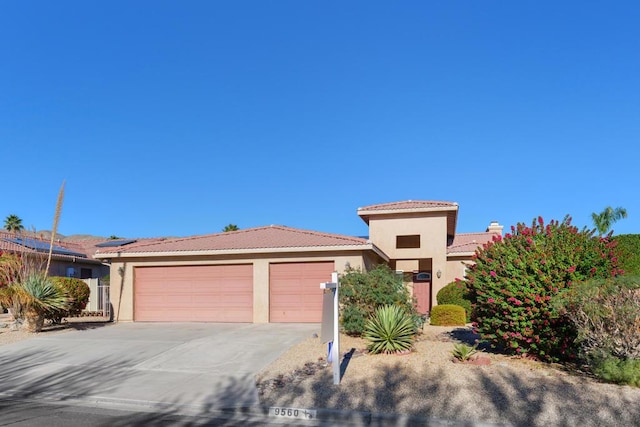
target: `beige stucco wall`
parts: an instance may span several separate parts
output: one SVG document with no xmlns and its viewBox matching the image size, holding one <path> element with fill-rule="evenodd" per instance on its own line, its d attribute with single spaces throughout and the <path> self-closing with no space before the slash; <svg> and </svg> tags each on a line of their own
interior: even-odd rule
<svg viewBox="0 0 640 427">
<path fill-rule="evenodd" d="M 113 259 L 111 265 L 110 297 L 112 302 L 115 321 L 134 321 L 134 271 L 137 266 L 170 266 L 193 265 L 253 264 L 253 323 L 269 323 L 269 267 L 270 263 L 334 261 L 334 267 L 338 273 L 343 273 L 347 265 L 365 270 L 372 261 L 371 255 L 360 251 L 347 252 L 292 254 L 284 254 L 279 256 L 257 255 L 253 257 L 242 256 L 228 257 L 201 257 L 189 256 L 179 257 L 131 258 L 126 260 L 122 259 Z M 331 281 L 331 277 L 327 277 L 327 281 Z"/>
<path fill-rule="evenodd" d="M 446 272 L 447 278 L 447 284 L 452 282 L 456 280 L 456 278 L 460 279 L 464 279 L 465 273 L 465 268 L 472 263 L 471 256 L 449 256 L 447 263 L 447 268 Z"/>
<path fill-rule="evenodd" d="M 369 239 L 385 253 L 390 257 L 392 266 L 397 270 L 409 271 L 420 270 L 430 263 L 432 272 L 432 295 L 434 305 L 437 291 L 447 284 L 447 258 L 446 254 L 447 244 L 447 211 L 401 215 L 389 215 L 373 216 L 369 218 Z M 396 248 L 396 237 L 406 235 L 420 235 L 420 248 Z M 441 277 L 437 278 L 437 270 L 441 270 Z"/>
</svg>

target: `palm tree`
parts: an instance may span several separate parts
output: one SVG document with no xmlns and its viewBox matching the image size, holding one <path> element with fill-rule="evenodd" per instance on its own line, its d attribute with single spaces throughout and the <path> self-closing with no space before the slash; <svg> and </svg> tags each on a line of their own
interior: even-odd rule
<svg viewBox="0 0 640 427">
<path fill-rule="evenodd" d="M 594 212 L 592 216 L 593 223 L 600 236 L 606 233 L 611 229 L 613 224 L 619 220 L 627 217 L 627 212 L 625 208 L 619 207 L 614 209 L 608 205 L 603 211 L 598 214 Z"/>
<path fill-rule="evenodd" d="M 24 226 L 22 224 L 22 220 L 16 215 L 11 214 L 7 216 L 4 223 L 4 227 L 7 231 L 12 232 L 19 232 L 23 230 L 24 230 Z"/>
<path fill-rule="evenodd" d="M 233 224 L 228 224 L 228 225 L 224 227 L 223 232 L 238 231 L 239 229 L 239 227 L 237 225 Z"/>
</svg>

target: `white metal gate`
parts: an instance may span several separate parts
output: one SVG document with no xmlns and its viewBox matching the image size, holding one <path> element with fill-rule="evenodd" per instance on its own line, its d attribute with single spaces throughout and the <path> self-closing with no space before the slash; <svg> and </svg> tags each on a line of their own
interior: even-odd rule
<svg viewBox="0 0 640 427">
<path fill-rule="evenodd" d="M 111 307 L 109 295 L 109 286 L 108 282 L 104 282 L 100 279 L 96 278 L 84 279 L 86 284 L 87 283 L 90 289 L 90 294 L 89 301 L 83 311 L 93 313 L 111 318 Z"/>
</svg>

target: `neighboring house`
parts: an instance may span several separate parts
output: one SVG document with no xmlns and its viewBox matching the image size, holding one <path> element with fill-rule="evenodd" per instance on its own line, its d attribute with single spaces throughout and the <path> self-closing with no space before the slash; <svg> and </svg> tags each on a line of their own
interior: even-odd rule
<svg viewBox="0 0 640 427">
<path fill-rule="evenodd" d="M 96 249 L 75 243 L 57 241 L 53 244 L 51 261 L 49 269 L 49 275 L 54 276 L 74 277 L 84 279 L 102 277 L 109 273 L 109 267 L 102 262 L 92 257 Z M 39 238 L 28 232 L 12 232 L 0 231 L 0 251 L 18 254 L 24 257 L 36 268 L 45 268 L 51 244 L 50 240 Z"/>
<path fill-rule="evenodd" d="M 484 233 L 455 234 L 458 209 L 457 203 L 430 201 L 408 201 L 368 206 L 358 209 L 358 215 L 368 224 L 370 235 L 368 239 L 276 226 L 262 227 L 215 234 L 150 241 L 122 241 L 98 248 L 95 257 L 111 264 L 111 297 L 115 321 L 190 321 L 267 323 L 272 322 L 320 322 L 322 313 L 322 292 L 319 283 L 330 281 L 332 271 L 344 272 L 348 268 L 368 269 L 377 264 L 386 263 L 401 273 L 417 299 L 419 311 L 427 313 L 435 303 L 437 291 L 456 278 L 462 278 L 476 248 L 502 233 L 502 226 L 494 222 Z"/>
</svg>

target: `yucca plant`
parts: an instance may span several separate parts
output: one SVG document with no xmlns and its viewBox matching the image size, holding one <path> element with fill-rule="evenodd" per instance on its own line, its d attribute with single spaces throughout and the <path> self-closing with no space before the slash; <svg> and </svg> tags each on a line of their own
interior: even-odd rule
<svg viewBox="0 0 640 427">
<path fill-rule="evenodd" d="M 59 288 L 43 273 L 31 273 L 23 280 L 6 287 L 0 290 L 0 301 L 4 305 L 12 307 L 12 312 L 17 321 L 24 320 L 24 329 L 30 332 L 37 332 L 41 331 L 44 324 L 45 315 L 52 310 L 64 310 L 68 308 L 69 300 L 66 294 Z"/>
<path fill-rule="evenodd" d="M 466 362 L 470 360 L 474 356 L 478 353 L 477 344 L 470 346 L 466 344 L 456 344 L 452 350 L 452 354 L 454 358 L 462 362 Z"/>
<path fill-rule="evenodd" d="M 382 353 L 396 353 L 410 350 L 412 348 L 414 339 L 416 334 L 415 323 L 412 318 L 402 307 L 393 305 L 386 305 L 378 308 L 372 317 L 368 319 L 363 336 L 370 342 L 368 348 L 370 352 L 375 354 Z"/>
</svg>

